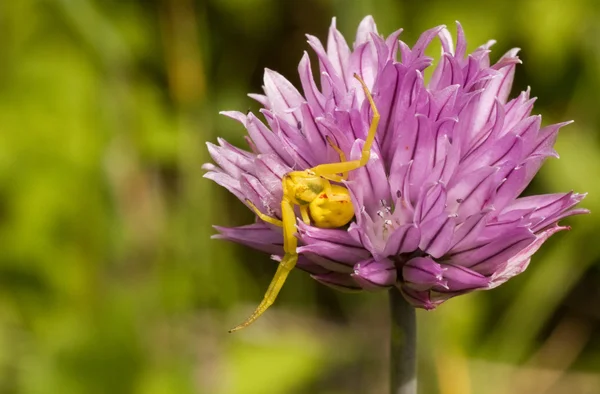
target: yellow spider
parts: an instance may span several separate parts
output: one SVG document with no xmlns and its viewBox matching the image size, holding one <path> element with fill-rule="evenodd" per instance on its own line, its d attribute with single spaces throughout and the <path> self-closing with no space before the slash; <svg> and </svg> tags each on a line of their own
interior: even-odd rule
<svg viewBox="0 0 600 394">
<path fill-rule="evenodd" d="M 344 226 L 354 217 L 354 211 L 349 192 L 345 187 L 330 182 L 340 182 L 347 179 L 348 172 L 365 166 L 369 160 L 371 147 L 374 140 L 380 117 L 372 97 L 365 83 L 358 75 L 353 74 L 362 86 L 373 112 L 372 122 L 362 150 L 360 160 L 346 161 L 344 153 L 327 137 L 328 141 L 340 156 L 340 162 L 323 164 L 301 171 L 293 171 L 286 174 L 282 180 L 283 197 L 281 203 L 282 220 L 271 217 L 261 212 L 248 200 L 246 201 L 260 219 L 266 222 L 283 228 L 284 249 L 285 253 L 261 303 L 247 320 L 229 331 L 233 332 L 249 326 L 273 304 L 289 273 L 295 266 L 298 260 L 296 231 L 296 216 L 294 210 L 294 205 L 298 205 L 304 222 L 322 228 L 335 228 Z"/>
</svg>

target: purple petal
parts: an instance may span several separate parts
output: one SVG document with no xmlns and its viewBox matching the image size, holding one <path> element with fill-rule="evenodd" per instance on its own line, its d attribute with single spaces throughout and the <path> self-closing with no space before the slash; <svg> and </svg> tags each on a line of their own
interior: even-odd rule
<svg viewBox="0 0 600 394">
<path fill-rule="evenodd" d="M 549 237 L 558 232 L 570 228 L 566 227 L 555 226 L 537 235 L 536 239 L 525 248 L 524 248 L 517 254 L 512 257 L 501 267 L 493 274 L 490 288 L 496 287 L 505 282 L 512 277 L 524 271 L 527 267 L 531 257 Z"/>
<path fill-rule="evenodd" d="M 244 173 L 253 171 L 253 157 L 248 154 L 243 154 L 238 150 L 234 150 L 232 146 L 220 139 L 221 147 L 210 143 L 207 143 L 209 153 L 213 159 L 219 166 L 223 170 L 234 178 L 238 179 Z"/>
<path fill-rule="evenodd" d="M 370 229 L 364 225 L 365 219 L 361 217 L 367 214 L 357 214 L 357 222 L 351 223 L 348 229 L 348 232 L 355 241 L 360 243 L 364 248 L 373 254 L 378 254 L 381 248 L 375 238 L 376 245 L 374 245 L 367 233 L 367 229 Z"/>
<path fill-rule="evenodd" d="M 314 163 L 316 161 L 308 144 L 306 139 L 301 132 L 301 126 L 299 129 L 297 124 L 292 125 L 278 115 L 274 114 L 267 110 L 264 109 L 260 111 L 265 117 L 274 133 L 280 138 L 284 150 L 291 155 L 295 163 L 294 167 L 306 168 L 310 167 L 310 163 Z"/>
<path fill-rule="evenodd" d="M 210 171 L 203 175 L 203 177 L 212 180 L 221 186 L 225 188 L 235 195 L 239 199 L 243 202 L 246 198 L 244 193 L 243 193 L 238 180 L 225 173 L 216 171 Z"/>
<path fill-rule="evenodd" d="M 396 269 L 394 263 L 388 259 L 374 260 L 376 259 L 369 259 L 355 264 L 352 276 L 357 283 L 365 290 L 378 290 L 389 287 L 395 284 L 396 280 Z"/>
<path fill-rule="evenodd" d="M 418 257 L 412 259 L 405 263 L 402 269 L 402 278 L 406 285 L 412 289 L 419 291 L 428 290 L 435 286 L 440 286 L 444 288 L 447 288 L 446 282 L 443 277 L 443 271 L 442 266 L 429 257 Z"/>
<path fill-rule="evenodd" d="M 496 185 L 496 174 L 499 168 L 491 167 L 482 167 L 469 174 L 457 177 L 456 183 L 449 185 L 448 196 L 448 211 L 457 213 L 460 219 L 465 218 L 483 209 L 486 202 L 487 202 L 494 190 Z"/>
<path fill-rule="evenodd" d="M 267 108 L 271 108 L 271 105 L 269 99 L 266 95 L 250 93 L 247 96 L 255 100 L 260 103 L 263 107 Z"/>
<path fill-rule="evenodd" d="M 387 64 L 379 74 L 373 88 L 374 99 L 380 114 L 380 120 L 378 128 L 377 137 L 378 141 L 385 141 L 387 135 L 393 133 L 393 127 L 395 123 L 396 110 L 400 89 L 400 85 L 405 71 L 400 65 L 389 62 Z"/>
<path fill-rule="evenodd" d="M 342 81 L 346 83 L 353 77 L 346 75 L 347 72 L 350 55 L 350 50 L 344 38 L 336 28 L 336 18 L 332 18 L 332 22 L 329 31 L 327 43 L 327 56 L 331 61 L 332 65 L 335 70 L 337 75 L 341 76 Z"/>
<path fill-rule="evenodd" d="M 452 37 L 449 31 L 446 27 L 443 27 L 438 34 L 438 37 L 441 43 L 442 47 L 442 54 L 447 53 L 451 55 L 454 55 L 454 46 Z"/>
<path fill-rule="evenodd" d="M 257 223 L 249 225 L 230 228 L 218 226 L 213 226 L 220 233 L 212 236 L 213 239 L 222 239 L 238 243 L 272 254 L 283 254 L 283 239 L 281 231 L 275 230 L 270 226 L 264 223 Z"/>
<path fill-rule="evenodd" d="M 269 100 L 270 106 L 270 110 L 279 115 L 287 121 L 295 125 L 300 120 L 295 111 L 305 100 L 295 87 L 285 78 L 281 74 L 269 69 L 265 69 L 264 78 L 264 87 L 265 93 Z"/>
<path fill-rule="evenodd" d="M 502 103 L 506 103 L 512 87 L 516 65 L 522 63 L 517 56 L 520 48 L 514 48 L 507 52 L 494 67 L 495 68 L 500 70 L 503 78 L 499 79 L 496 96 Z"/>
<path fill-rule="evenodd" d="M 449 216 L 445 214 L 442 214 L 429 220 L 421 225 L 421 236 L 419 248 L 433 257 L 438 258 L 442 257 L 450 248 L 455 227 L 458 219 L 453 215 Z"/>
<path fill-rule="evenodd" d="M 550 156 L 559 157 L 554 150 L 553 147 L 556 140 L 559 129 L 563 127 L 572 123 L 572 121 L 569 121 L 544 127 L 539 131 L 538 136 L 534 144 L 530 154 L 533 154 L 545 156 Z"/>
<path fill-rule="evenodd" d="M 434 38 L 446 27 L 442 25 L 428 30 L 421 34 L 421 35 L 413 47 L 409 59 L 403 56 L 402 61 L 408 64 L 412 63 L 416 63 L 417 59 L 423 56 L 425 50 L 429 45 Z"/>
<path fill-rule="evenodd" d="M 516 200 L 501 212 L 504 214 L 511 211 L 518 210 L 529 209 L 533 210 L 530 219 L 536 223 L 533 228 L 535 232 L 557 221 L 561 218 L 563 213 L 566 212 L 580 202 L 586 196 L 583 194 L 576 194 L 570 191 L 569 193 L 540 195 L 520 198 Z M 573 212 L 576 214 L 581 212 Z"/>
<path fill-rule="evenodd" d="M 363 80 L 370 89 L 372 89 L 380 67 L 379 64 L 379 56 L 377 51 L 377 47 L 374 41 L 370 40 L 357 46 L 354 52 L 350 55 L 349 62 L 349 70 L 355 71 Z M 350 89 L 354 89 L 357 99 L 362 102 L 366 99 L 362 86 L 352 75 L 345 74 L 347 83 Z"/>
<path fill-rule="evenodd" d="M 281 217 L 281 210 L 280 206 L 281 202 L 281 197 L 276 197 L 277 194 L 273 194 L 258 178 L 245 173 L 240 181 L 240 188 L 243 192 L 246 199 L 250 200 L 259 210 L 264 211 L 267 215 L 272 216 Z M 275 189 L 276 192 L 280 192 L 280 189 Z"/>
<path fill-rule="evenodd" d="M 336 72 L 336 70 L 331 61 L 328 57 L 326 52 L 321 43 L 317 38 L 311 35 L 306 35 L 309 44 L 313 49 L 317 55 L 319 62 L 322 77 L 326 73 L 327 74 L 331 84 L 331 87 L 340 91 L 345 90 L 345 85 L 341 78 Z M 324 85 L 325 80 L 322 78 L 321 80 L 321 84 L 323 88 L 323 93 L 327 96 L 332 92 L 327 90 Z"/>
<path fill-rule="evenodd" d="M 461 224 L 455 230 L 451 244 L 450 253 L 454 253 L 471 248 L 475 243 L 490 218 L 489 214 L 490 210 L 488 210 L 475 214 L 469 217 Z"/>
<path fill-rule="evenodd" d="M 457 41 L 455 55 L 456 57 L 461 59 L 464 58 L 466 51 L 466 40 L 465 36 L 464 31 L 461 24 L 457 21 L 456 23 L 457 31 Z"/>
<path fill-rule="evenodd" d="M 446 289 L 451 292 L 455 292 L 470 291 L 489 287 L 491 280 L 487 277 L 466 267 L 450 264 L 443 264 L 443 278 L 447 286 L 445 289 L 436 288 L 437 291 L 446 291 Z"/>
<path fill-rule="evenodd" d="M 513 134 L 521 137 L 523 141 L 524 146 L 528 147 L 532 145 L 537 138 L 540 130 L 541 122 L 541 115 L 527 117 L 516 125 L 510 130 L 510 134 Z"/>
<path fill-rule="evenodd" d="M 361 204 L 366 208 L 368 213 L 373 216 L 376 215 L 377 210 L 381 207 L 381 200 L 387 202 L 391 201 L 391 195 L 382 161 L 377 156 L 377 150 L 373 149 L 370 160 L 367 165 L 351 172 L 350 177 L 349 188 L 361 188 L 363 192 Z M 350 157 L 354 160 L 360 159 L 360 155 L 363 145 L 363 141 L 357 140 L 352 149 Z"/>
<path fill-rule="evenodd" d="M 325 274 L 311 275 L 311 277 L 321 283 L 333 288 L 337 290 L 348 292 L 358 291 L 362 290 L 361 286 L 357 284 L 355 280 L 349 275 L 335 272 L 330 272 Z"/>
<path fill-rule="evenodd" d="M 307 52 L 305 52 L 299 64 L 298 69 L 301 83 L 307 102 L 312 108 L 316 116 L 320 116 L 323 112 L 324 108 L 325 98 L 321 92 L 317 88 L 313 75 L 309 56 Z"/>
<path fill-rule="evenodd" d="M 371 33 L 378 34 L 376 25 L 374 20 L 372 16 L 368 15 L 361 21 L 358 27 L 355 43 L 355 46 L 359 45 L 369 40 Z"/>
<path fill-rule="evenodd" d="M 415 208 L 414 221 L 416 225 L 438 216 L 443 212 L 446 206 L 446 194 L 444 184 L 438 183 L 424 189 Z"/>
<path fill-rule="evenodd" d="M 376 34 L 372 33 L 370 39 L 371 37 L 371 45 L 373 49 L 372 52 L 376 53 L 376 56 L 372 56 L 373 65 L 369 78 L 369 84 L 367 85 L 372 87 L 376 76 L 380 72 L 390 59 L 388 47 L 385 40 L 380 36 Z"/>
<path fill-rule="evenodd" d="M 372 255 L 377 256 L 381 255 L 385 247 L 384 232 L 387 226 L 384 226 L 384 222 L 379 220 L 375 223 L 373 219 L 365 212 L 359 212 L 356 217 L 358 221 L 350 224 L 348 232 L 356 241 L 361 243 L 365 249 L 369 251 Z"/>
<path fill-rule="evenodd" d="M 460 89 L 460 85 L 452 85 L 440 90 L 431 90 L 427 92 L 430 96 L 429 105 L 430 103 L 429 117 L 436 120 L 453 115 L 456 99 Z"/>
<path fill-rule="evenodd" d="M 412 220 L 414 216 L 414 208 L 409 198 L 410 192 L 410 184 L 408 180 L 412 163 L 410 162 L 397 168 L 393 168 L 389 178 L 391 195 L 396 197 L 395 202 L 395 209 L 394 216 L 397 217 L 400 223 L 405 223 Z"/>
<path fill-rule="evenodd" d="M 384 93 L 382 87 L 376 86 L 374 90 L 381 93 L 382 98 L 390 95 L 389 116 L 382 115 L 378 136 L 385 157 L 391 157 L 391 167 L 395 161 L 404 164 L 411 160 L 414 152 L 418 126 L 416 115 L 416 105 L 421 95 L 426 96 L 422 75 L 418 70 L 407 70 L 402 64 L 395 64 L 394 68 L 398 74 L 398 79 L 390 79 L 379 78 L 377 83 L 386 85 L 396 83 L 386 88 Z M 392 72 L 387 65 L 382 74 L 388 69 L 388 73 Z M 382 110 L 386 111 L 385 105 Z"/>
<path fill-rule="evenodd" d="M 386 39 L 386 46 L 388 47 L 388 51 L 389 55 L 388 60 L 390 60 L 395 61 L 397 58 L 397 54 L 399 42 L 398 39 L 403 30 L 404 29 L 398 29 L 398 30 L 394 32 L 389 36 Z"/>
<path fill-rule="evenodd" d="M 383 256 L 395 256 L 404 253 L 409 253 L 415 251 L 418 247 L 420 240 L 420 229 L 413 224 L 404 224 L 394 230 L 388 239 L 383 252 Z"/>
<path fill-rule="evenodd" d="M 430 174 L 434 166 L 434 155 L 436 148 L 436 142 L 431 123 L 429 119 L 423 115 L 417 115 L 416 119 L 417 123 L 417 127 L 415 131 L 415 137 L 414 145 L 409 147 L 412 151 L 411 158 L 413 165 L 411 169 L 410 182 L 416 186 L 414 189 L 417 193 L 424 181 Z"/>
<path fill-rule="evenodd" d="M 243 113 L 238 111 L 222 111 L 218 113 L 225 116 L 226 116 L 237 121 L 241 123 L 246 127 L 247 118 L 246 114 Z"/>
<path fill-rule="evenodd" d="M 437 68 L 434 71 L 429 87 L 432 89 L 439 90 L 462 83 L 464 77 L 459 63 L 457 59 L 449 53 L 444 53 Z"/>
<path fill-rule="evenodd" d="M 521 92 L 519 96 L 509 102 L 505 106 L 505 110 L 506 114 L 505 121 L 505 126 L 507 130 L 511 130 L 514 126 L 524 119 L 529 116 L 533 108 L 536 98 L 529 99 L 530 92 L 529 89 L 528 90 Z"/>
<path fill-rule="evenodd" d="M 439 302 L 431 299 L 429 290 L 423 291 L 419 291 L 412 289 L 405 284 L 403 284 L 400 288 L 403 295 L 408 302 L 415 307 L 422 308 L 427 310 L 431 310 L 435 309 L 435 308 L 444 301 Z"/>
<path fill-rule="evenodd" d="M 334 157 L 329 157 L 328 154 L 330 147 L 316 120 L 317 119 L 312 112 L 311 108 L 306 103 L 301 105 L 302 120 L 300 126 L 302 132 L 306 139 L 308 144 L 311 148 L 314 157 L 316 157 L 318 161 L 311 164 L 315 165 L 330 161 Z M 339 161 L 339 155 L 337 159 Z M 318 160 L 319 158 L 323 161 Z"/>
<path fill-rule="evenodd" d="M 299 238 L 304 242 L 306 236 L 306 241 L 324 241 L 333 243 L 352 248 L 360 248 L 363 246 L 349 235 L 348 231 L 340 229 L 327 229 L 315 227 L 304 223 L 300 221 L 297 225 Z"/>
<path fill-rule="evenodd" d="M 301 241 L 306 244 L 297 248 L 297 253 L 313 253 L 332 260 L 347 264 L 354 264 L 369 257 L 369 252 L 359 246 L 350 236 L 346 237 L 339 232 L 343 230 L 314 229 L 304 225 L 299 225 Z"/>
<path fill-rule="evenodd" d="M 273 154 L 281 157 L 285 164 L 291 167 L 294 165 L 294 161 L 290 154 L 285 150 L 279 137 L 277 136 L 270 130 L 257 118 L 251 113 L 247 117 L 247 122 L 246 126 L 251 139 L 261 153 Z"/>
<path fill-rule="evenodd" d="M 329 272 L 328 270 L 317 264 L 316 264 L 304 256 L 298 256 L 298 260 L 295 267 L 308 273 L 316 275 L 321 274 L 325 274 Z M 271 259 L 280 263 L 282 259 L 282 255 L 271 255 Z"/>
<path fill-rule="evenodd" d="M 452 264 L 463 266 L 476 271 L 484 275 L 491 275 L 496 271 L 511 258 L 516 255 L 535 240 L 536 236 L 527 228 L 517 228 L 505 234 L 502 238 L 497 238 L 488 243 L 463 251 L 451 254 L 450 259 Z"/>
<path fill-rule="evenodd" d="M 447 135 L 443 137 L 438 145 L 440 153 L 436 156 L 441 157 L 432 170 L 430 175 L 425 182 L 425 184 L 439 182 L 447 185 L 454 175 L 454 174 L 458 168 L 460 159 L 460 154 L 458 146 L 451 144 Z"/>
<path fill-rule="evenodd" d="M 494 207 L 499 211 L 501 211 L 509 204 L 513 201 L 515 197 L 521 193 L 526 187 L 534 174 L 528 180 L 528 165 L 538 165 L 532 161 L 529 161 L 525 164 L 511 169 L 496 190 L 493 202 Z M 542 158 L 539 162 L 539 165 L 541 165 Z"/>
<path fill-rule="evenodd" d="M 334 272 L 343 274 L 348 275 L 353 272 L 353 266 L 348 264 L 333 260 L 327 258 L 315 253 L 309 252 L 305 252 L 300 256 L 303 256 L 316 265 L 324 269 L 328 272 Z"/>
<path fill-rule="evenodd" d="M 282 197 L 282 179 L 292 169 L 282 164 L 278 157 L 270 155 L 259 155 L 254 162 L 256 175 L 260 180 L 261 182 L 270 193 L 274 195 L 275 199 L 281 201 Z"/>
</svg>

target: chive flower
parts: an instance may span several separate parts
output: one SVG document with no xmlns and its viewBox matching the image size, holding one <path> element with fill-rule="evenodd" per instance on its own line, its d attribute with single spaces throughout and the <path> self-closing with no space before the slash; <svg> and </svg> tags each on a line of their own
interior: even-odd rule
<svg viewBox="0 0 600 394">
<path fill-rule="evenodd" d="M 267 69 L 264 74 L 264 94 L 249 95 L 263 106 L 259 116 L 229 110 L 221 113 L 240 122 L 248 133 L 248 150 L 240 149 L 219 138 L 217 144 L 207 143 L 215 164 L 205 164 L 206 177 L 226 188 L 257 214 L 256 223 L 234 228 L 216 227 L 219 238 L 237 242 L 268 253 L 281 265 L 293 258 L 293 266 L 309 273 L 315 280 L 342 290 L 378 290 L 396 286 L 412 306 L 431 310 L 451 297 L 477 290 L 494 288 L 526 269 L 532 256 L 550 236 L 565 229 L 558 220 L 588 211 L 575 207 L 585 196 L 572 192 L 519 197 L 548 157 L 558 157 L 553 147 L 559 129 L 570 122 L 542 126 L 541 115 L 532 115 L 534 100 L 528 90 L 509 100 L 515 69 L 520 62 L 517 49 L 510 50 L 492 65 L 489 58 L 492 40 L 467 55 L 465 35 L 458 22 L 456 46 L 447 28 L 441 25 L 423 33 L 412 48 L 400 40 L 401 29 L 384 38 L 378 34 L 373 18 L 368 16 L 360 23 L 352 49 L 332 22 L 325 48 L 316 37 L 308 35 L 308 43 L 316 54 L 320 72 L 315 81 L 308 53 L 304 53 L 298 67 L 301 91 L 277 72 Z M 434 61 L 423 53 L 436 37 L 441 43 L 442 53 L 427 84 L 422 74 Z M 313 175 L 336 189 L 328 193 L 317 189 L 307 178 Z M 347 195 L 346 204 L 311 206 L 317 199 L 343 200 Z M 299 186 L 315 192 L 308 202 L 299 197 Z M 316 166 L 333 164 L 328 175 L 313 171 Z M 365 160 L 365 149 L 368 153 L 365 165 L 350 167 L 338 164 Z M 263 305 L 242 327 L 250 323 L 270 305 Z M 283 281 L 271 285 L 271 303 Z M 374 140 L 369 142 L 370 128 L 375 124 Z M 305 174 L 291 181 L 291 173 Z M 294 192 L 285 184 L 293 181 Z M 286 276 L 278 270 L 279 280 Z"/>
</svg>

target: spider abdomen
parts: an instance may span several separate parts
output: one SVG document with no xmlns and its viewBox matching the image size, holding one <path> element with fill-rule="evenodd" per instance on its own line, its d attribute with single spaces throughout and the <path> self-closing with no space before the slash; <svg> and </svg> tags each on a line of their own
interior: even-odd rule
<svg viewBox="0 0 600 394">
<path fill-rule="evenodd" d="M 318 195 L 309 205 L 309 211 L 312 221 L 316 227 L 325 228 L 336 228 L 344 226 L 349 223 L 354 216 L 354 211 L 349 192 L 345 187 L 337 185 L 331 185 L 332 194 L 329 197 L 324 191 Z"/>
</svg>

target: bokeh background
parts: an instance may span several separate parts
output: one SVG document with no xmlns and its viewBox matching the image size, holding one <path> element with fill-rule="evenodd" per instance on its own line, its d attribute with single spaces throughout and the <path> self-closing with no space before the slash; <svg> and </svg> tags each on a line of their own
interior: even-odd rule
<svg viewBox="0 0 600 394">
<path fill-rule="evenodd" d="M 577 120 L 561 132 L 557 145 L 561 160 L 549 160 L 526 193 L 590 192 L 583 206 L 600 213 L 600 3 L 596 0 L 395 1 L 289 0 L 0 0 L 0 393 L 180 394 L 387 393 L 387 294 L 341 294 L 317 284 L 302 272 L 293 272 L 276 305 L 252 327 L 232 336 L 226 330 L 243 320 L 262 297 L 276 266 L 266 255 L 210 238 L 213 224 L 240 225 L 252 222 L 252 214 L 229 193 L 202 177 L 201 164 L 209 160 L 204 143 L 220 136 L 245 147 L 243 127 L 217 114 L 220 109 L 258 110 L 246 92 L 260 92 L 263 67 L 275 68 L 297 84 L 297 64 L 306 49 L 305 32 L 325 39 L 332 15 L 350 42 L 362 17 L 372 13 L 383 35 L 404 27 L 403 40 L 412 45 L 422 30 L 459 20 L 465 28 L 470 50 L 494 37 L 493 60 L 515 45 L 522 49 L 513 95 L 530 85 L 545 124 L 573 119 Z M 567 220 L 573 231 L 557 234 L 537 253 L 527 272 L 494 291 L 476 293 L 451 300 L 433 312 L 418 311 L 421 394 L 600 393 L 600 216 L 594 214 Z"/>
</svg>

